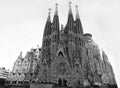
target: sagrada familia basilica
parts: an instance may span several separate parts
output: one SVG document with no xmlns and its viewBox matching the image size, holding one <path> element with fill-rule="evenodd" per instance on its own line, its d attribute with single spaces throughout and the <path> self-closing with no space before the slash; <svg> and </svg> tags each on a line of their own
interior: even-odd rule
<svg viewBox="0 0 120 88">
<path fill-rule="evenodd" d="M 92 38 L 92 34 L 88 33 L 84 33 L 78 10 L 78 6 L 76 6 L 76 15 L 75 20 L 73 17 L 71 5 L 71 3 L 69 3 L 68 18 L 67 23 L 64 27 L 63 25 L 60 26 L 58 11 L 58 6 L 56 3 L 56 7 L 53 19 L 51 22 L 51 12 L 49 11 L 47 19 L 44 30 L 43 38 L 42 43 L 42 47 L 37 46 L 37 48 L 33 48 L 29 51 L 27 52 L 25 57 L 22 56 L 22 51 L 20 54 L 14 64 L 13 69 L 10 73 L 7 79 L 5 84 L 7 88 L 118 88 L 116 82 L 114 73 L 111 65 L 105 52 L 99 48 L 99 47 Z"/>
</svg>

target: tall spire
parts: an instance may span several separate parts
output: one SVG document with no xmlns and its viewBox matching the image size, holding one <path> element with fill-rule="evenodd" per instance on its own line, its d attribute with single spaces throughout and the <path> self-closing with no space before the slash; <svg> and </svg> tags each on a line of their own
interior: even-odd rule
<svg viewBox="0 0 120 88">
<path fill-rule="evenodd" d="M 68 19 L 67 24 L 65 29 L 67 33 L 69 29 L 70 32 L 71 31 L 75 31 L 73 30 L 74 24 L 74 20 L 72 12 L 71 3 L 72 2 L 69 2 L 69 6 L 68 15 Z"/>
<path fill-rule="evenodd" d="M 78 5 L 76 5 L 76 19 L 79 19 L 79 14 L 78 9 Z"/>
<path fill-rule="evenodd" d="M 56 2 L 55 7 L 56 5 L 55 9 L 56 7 L 55 12 L 52 23 L 52 32 L 57 31 L 59 31 L 59 23 L 58 10 L 58 4 Z"/>
<path fill-rule="evenodd" d="M 79 16 L 78 5 L 76 5 L 76 18 L 75 22 L 76 26 L 75 27 L 74 32 L 78 34 L 83 34 L 83 30 L 81 21 Z"/>
<path fill-rule="evenodd" d="M 55 12 L 52 23 L 52 28 L 51 35 L 53 32 L 52 39 L 51 38 L 52 42 L 53 43 L 57 43 L 59 38 L 59 22 L 58 9 L 58 4 L 56 2 L 55 7 Z"/>
<path fill-rule="evenodd" d="M 51 22 L 51 16 L 50 18 L 51 12 L 51 8 L 47 9 L 49 10 L 48 15 L 47 21 Z"/>
<path fill-rule="evenodd" d="M 58 15 L 58 3 L 54 4 L 56 5 L 55 10 L 55 15 Z"/>
<path fill-rule="evenodd" d="M 72 14 L 71 3 L 73 2 L 69 2 L 69 12 L 67 13 Z"/>
<path fill-rule="evenodd" d="M 51 33 L 51 8 L 47 9 L 49 10 L 47 20 L 45 26 L 44 33 L 44 37 L 50 35 Z"/>
</svg>

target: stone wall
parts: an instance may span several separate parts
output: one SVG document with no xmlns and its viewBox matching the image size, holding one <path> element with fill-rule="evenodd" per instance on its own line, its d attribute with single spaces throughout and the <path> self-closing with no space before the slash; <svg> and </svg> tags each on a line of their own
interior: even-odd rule
<svg viewBox="0 0 120 88">
<path fill-rule="evenodd" d="M 30 87 L 31 88 L 52 88 L 54 86 L 51 84 L 43 84 L 33 83 L 35 84 L 31 84 Z"/>
</svg>

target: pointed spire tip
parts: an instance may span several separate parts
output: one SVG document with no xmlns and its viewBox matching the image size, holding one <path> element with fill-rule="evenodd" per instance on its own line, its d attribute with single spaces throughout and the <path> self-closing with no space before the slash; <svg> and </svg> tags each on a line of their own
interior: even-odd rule
<svg viewBox="0 0 120 88">
<path fill-rule="evenodd" d="M 55 12 L 55 15 L 58 15 L 58 3 L 55 4 L 55 10 L 56 8 Z"/>
<path fill-rule="evenodd" d="M 78 5 L 74 6 L 77 8 L 78 8 Z"/>
<path fill-rule="evenodd" d="M 58 8 L 58 3 L 55 4 L 56 8 L 57 10 Z"/>
<path fill-rule="evenodd" d="M 72 14 L 71 3 L 73 2 L 69 2 L 69 14 Z"/>
<path fill-rule="evenodd" d="M 69 4 L 71 7 L 71 3 L 72 3 L 70 0 Z"/>
<path fill-rule="evenodd" d="M 76 7 L 76 19 L 79 18 L 78 6 L 79 5 L 74 6 Z"/>
<path fill-rule="evenodd" d="M 22 55 L 22 51 L 21 50 L 20 55 Z"/>
<path fill-rule="evenodd" d="M 51 8 L 49 8 L 48 11 L 48 17 L 47 21 L 48 21 L 52 20 L 50 18 L 51 12 Z"/>
<path fill-rule="evenodd" d="M 48 12 L 50 16 L 51 12 L 51 8 L 47 9 L 50 11 Z"/>
</svg>

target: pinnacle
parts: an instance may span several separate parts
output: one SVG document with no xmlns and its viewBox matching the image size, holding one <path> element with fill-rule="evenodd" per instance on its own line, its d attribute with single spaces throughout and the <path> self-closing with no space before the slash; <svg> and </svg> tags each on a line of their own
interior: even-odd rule
<svg viewBox="0 0 120 88">
<path fill-rule="evenodd" d="M 51 21 L 51 16 L 50 18 L 51 12 L 51 8 L 47 9 L 49 10 L 48 15 L 47 21 Z"/>
<path fill-rule="evenodd" d="M 76 19 L 80 18 L 79 17 L 78 6 L 77 4 L 76 6 Z"/>
<path fill-rule="evenodd" d="M 19 57 L 17 57 L 21 59 L 22 57 L 22 52 L 21 50 Z"/>
<path fill-rule="evenodd" d="M 67 13 L 72 14 L 71 3 L 73 2 L 69 2 L 69 12 Z"/>
<path fill-rule="evenodd" d="M 55 15 L 58 15 L 58 3 L 55 4 L 55 10 L 56 8 L 55 12 Z"/>
</svg>

